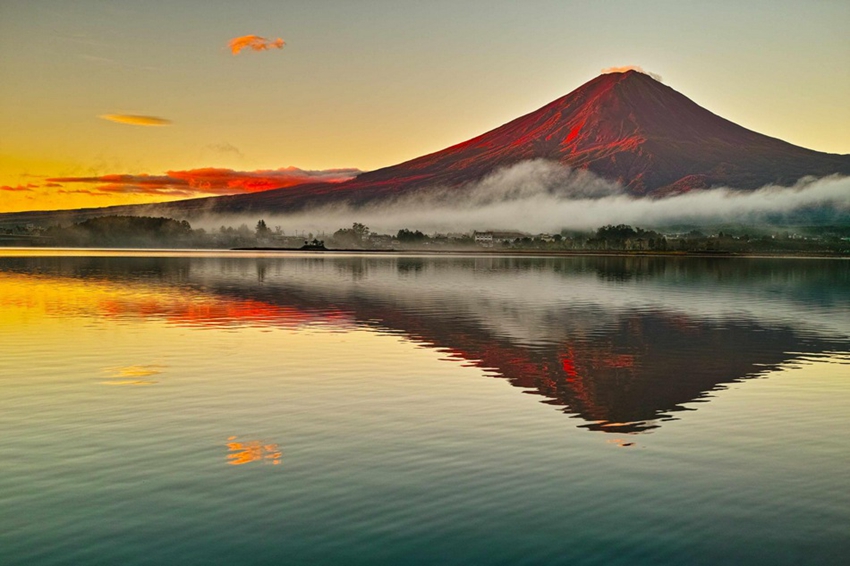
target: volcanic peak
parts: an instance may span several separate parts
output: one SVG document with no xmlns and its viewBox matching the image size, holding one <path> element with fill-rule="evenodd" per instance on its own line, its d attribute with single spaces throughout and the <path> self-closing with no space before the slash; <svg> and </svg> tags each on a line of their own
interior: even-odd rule
<svg viewBox="0 0 850 566">
<path fill-rule="evenodd" d="M 748 130 L 710 112 L 668 86 L 641 72 L 630 70 L 601 75 L 568 94 L 537 110 L 472 139 L 440 151 L 394 166 L 366 173 L 338 188 L 395 193 L 432 186 L 458 186 L 480 179 L 498 169 L 531 159 L 548 159 L 575 168 L 587 169 L 603 177 L 620 182 L 631 194 L 658 196 L 721 185 L 742 189 L 754 189 L 769 183 L 789 185 L 806 175 L 822 176 L 837 173 L 850 173 L 850 156 L 839 156 L 812 151 Z"/>
<path fill-rule="evenodd" d="M 646 74 L 633 70 L 602 74 L 568 94 L 540 108 L 481 135 L 445 149 L 397 165 L 362 174 L 347 182 L 332 184 L 312 184 L 245 195 L 216 198 L 215 208 L 227 211 L 262 210 L 277 211 L 294 210 L 340 202 L 356 205 L 393 199 L 404 194 L 450 189 L 459 190 L 501 169 L 526 161 L 543 159 L 586 170 L 621 184 L 630 195 L 658 197 L 721 185 L 749 191 L 768 184 L 791 185 L 803 177 L 850 173 L 850 157 L 811 151 L 743 128 L 706 110 L 683 95 Z M 187 201 L 186 209 L 199 208 L 209 203 Z"/>
</svg>

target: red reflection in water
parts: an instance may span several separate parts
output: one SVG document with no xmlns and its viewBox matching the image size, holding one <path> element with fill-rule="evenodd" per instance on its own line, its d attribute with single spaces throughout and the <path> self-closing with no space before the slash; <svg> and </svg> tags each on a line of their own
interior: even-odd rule
<svg viewBox="0 0 850 566">
<path fill-rule="evenodd" d="M 572 356 L 572 350 L 569 357 L 562 358 L 562 367 L 565 373 L 570 379 L 574 379 L 578 376 Z"/>
<path fill-rule="evenodd" d="M 161 318 L 172 324 L 181 326 L 214 327 L 237 325 L 264 325 L 282 327 L 296 327 L 314 323 L 319 323 L 345 326 L 351 323 L 351 316 L 339 310 L 305 310 L 290 306 L 278 306 L 250 299 L 214 298 L 208 296 L 179 299 L 156 296 L 138 300 L 132 298 L 118 297 L 103 298 L 99 303 L 98 309 L 104 316 L 118 318 L 137 316 L 144 318 Z"/>
<path fill-rule="evenodd" d="M 313 324 L 319 324 L 342 328 L 350 327 L 356 322 L 353 313 L 323 303 L 312 305 L 278 304 L 250 298 L 210 293 L 191 288 L 169 287 L 153 285 L 117 283 L 107 280 L 89 279 L 85 281 L 69 278 L 1 274 L 0 279 L 0 322 L 23 310 L 40 311 L 50 317 L 62 318 L 70 315 L 114 319 L 158 319 L 177 326 L 206 327 L 245 326 L 264 326 L 292 328 Z"/>
</svg>

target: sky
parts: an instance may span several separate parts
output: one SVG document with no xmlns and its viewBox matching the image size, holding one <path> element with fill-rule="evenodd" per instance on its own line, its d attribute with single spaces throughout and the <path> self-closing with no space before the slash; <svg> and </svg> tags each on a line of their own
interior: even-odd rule
<svg viewBox="0 0 850 566">
<path fill-rule="evenodd" d="M 845 0 L 782 1 L 540 1 L 269 0 L 245 1 L 0 0 L 0 212 L 106 206 L 262 190 L 312 180 L 341 181 L 363 171 L 396 164 L 469 139 L 561 97 L 611 67 L 635 65 L 661 76 L 665 83 L 713 112 L 753 130 L 819 151 L 850 154 L 850 3 Z"/>
</svg>

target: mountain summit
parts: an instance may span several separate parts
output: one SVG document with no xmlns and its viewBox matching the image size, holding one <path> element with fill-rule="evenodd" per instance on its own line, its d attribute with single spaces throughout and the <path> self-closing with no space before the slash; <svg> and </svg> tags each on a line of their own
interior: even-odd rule
<svg viewBox="0 0 850 566">
<path fill-rule="evenodd" d="M 768 184 L 791 185 L 803 177 L 850 173 L 850 155 L 829 154 L 806 149 L 749 130 L 714 114 L 646 74 L 631 70 L 600 75 L 572 92 L 535 111 L 461 144 L 393 166 L 365 173 L 347 182 L 331 185 L 310 185 L 230 197 L 218 197 L 227 208 L 296 208 L 338 200 L 364 202 L 435 187 L 458 187 L 481 179 L 496 170 L 530 159 L 552 160 L 574 168 L 586 169 L 606 179 L 620 182 L 631 195 L 658 197 L 721 185 L 749 191 Z"/>
</svg>

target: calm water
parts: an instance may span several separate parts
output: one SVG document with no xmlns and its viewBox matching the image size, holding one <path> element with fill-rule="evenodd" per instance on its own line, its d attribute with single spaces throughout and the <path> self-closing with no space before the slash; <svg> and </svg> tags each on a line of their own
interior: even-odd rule
<svg viewBox="0 0 850 566">
<path fill-rule="evenodd" d="M 54 252 L 4 251 L 0 264 L 0 565 L 84 564 L 624 564 L 846 564 L 850 543 L 850 264 L 841 260 L 446 257 Z"/>
</svg>

